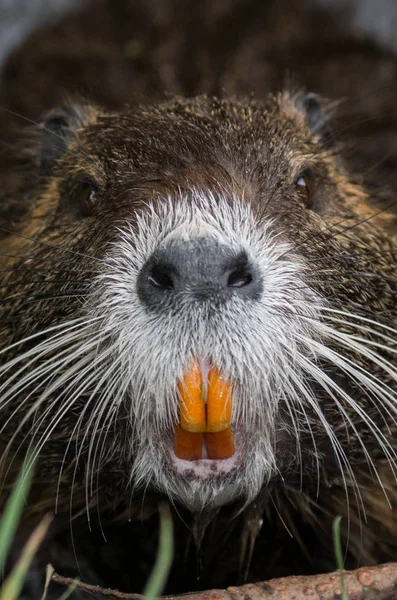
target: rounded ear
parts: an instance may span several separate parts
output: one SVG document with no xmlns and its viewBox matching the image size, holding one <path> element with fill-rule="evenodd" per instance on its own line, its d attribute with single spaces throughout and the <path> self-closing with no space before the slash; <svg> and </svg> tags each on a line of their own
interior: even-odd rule
<svg viewBox="0 0 397 600">
<path fill-rule="evenodd" d="M 81 128 L 87 121 L 87 114 L 83 107 L 75 105 L 56 108 L 47 113 L 41 123 L 42 135 L 40 162 L 40 174 L 45 175 L 50 175 L 56 161 L 63 155 L 67 148 L 69 140 L 73 135 L 76 129 Z"/>
<path fill-rule="evenodd" d="M 338 101 L 330 101 L 314 93 L 309 93 L 301 91 L 295 94 L 292 98 L 296 108 L 303 113 L 307 124 L 312 134 L 320 136 L 327 134 L 326 127 L 329 121 L 335 112 L 340 102 Z"/>
</svg>

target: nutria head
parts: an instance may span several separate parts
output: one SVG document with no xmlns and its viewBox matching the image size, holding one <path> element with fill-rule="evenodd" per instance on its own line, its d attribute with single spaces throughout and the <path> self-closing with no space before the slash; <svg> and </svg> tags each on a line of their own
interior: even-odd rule
<svg viewBox="0 0 397 600">
<path fill-rule="evenodd" d="M 359 497 L 360 483 L 396 457 L 385 423 L 392 424 L 397 376 L 388 328 L 397 315 L 395 279 L 396 260 L 390 241 L 371 219 L 365 191 L 352 182 L 326 136 L 328 106 L 314 95 L 282 93 L 263 102 L 199 98 L 191 100 L 176 98 L 158 105 L 105 114 L 94 107 L 75 106 L 54 110 L 45 119 L 35 153 L 37 179 L 20 186 L 16 233 L 4 238 L 7 274 L 1 291 L 3 363 L 1 370 L 1 416 L 4 457 L 33 446 L 41 458 L 37 482 L 49 482 L 45 497 L 54 503 L 59 479 L 67 507 L 72 489 L 74 508 L 94 503 L 101 488 L 101 507 L 129 502 L 131 494 L 149 487 L 197 512 L 232 502 L 249 503 L 264 489 L 296 487 L 315 498 L 321 486 L 337 484 Z M 204 406 L 204 422 L 196 430 L 180 424 L 184 384 L 195 368 Z M 214 430 L 209 425 L 211 406 L 224 401 L 218 385 L 227 387 L 227 408 L 218 408 Z M 211 401 L 209 378 L 215 372 L 218 391 Z M 210 436 L 227 431 L 228 439 Z"/>
</svg>

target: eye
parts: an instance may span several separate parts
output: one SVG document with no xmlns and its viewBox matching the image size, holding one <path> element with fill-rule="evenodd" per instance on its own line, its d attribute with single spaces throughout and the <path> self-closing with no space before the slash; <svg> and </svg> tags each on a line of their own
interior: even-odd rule
<svg viewBox="0 0 397 600">
<path fill-rule="evenodd" d="M 83 179 L 74 181 L 72 193 L 73 203 L 78 212 L 82 217 L 86 217 L 91 214 L 93 209 L 96 204 L 99 193 L 99 188 L 95 181 L 88 179 Z"/>
<path fill-rule="evenodd" d="M 307 208 L 311 208 L 313 201 L 313 178 L 312 173 L 307 171 L 308 172 L 301 173 L 296 180 L 295 183 L 297 193 L 300 200 Z"/>
</svg>

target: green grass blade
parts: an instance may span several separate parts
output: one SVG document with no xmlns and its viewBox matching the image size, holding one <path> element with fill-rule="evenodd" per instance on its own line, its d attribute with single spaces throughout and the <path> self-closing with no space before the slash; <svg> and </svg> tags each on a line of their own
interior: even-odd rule
<svg viewBox="0 0 397 600">
<path fill-rule="evenodd" d="M 333 534 L 334 552 L 336 560 L 337 567 L 339 571 L 340 575 L 341 593 L 341 600 L 348 600 L 347 593 L 345 587 L 344 566 L 344 562 L 342 548 L 341 544 L 340 529 L 341 515 L 335 518 L 333 525 Z"/>
<path fill-rule="evenodd" d="M 32 533 L 28 541 L 25 545 L 17 562 L 3 584 L 0 590 L 0 600 L 18 600 L 26 577 L 26 574 L 36 554 L 38 549 L 46 534 L 52 519 L 50 515 L 46 515 Z"/>
<path fill-rule="evenodd" d="M 0 520 L 0 573 L 3 573 L 7 555 L 15 534 L 30 486 L 33 473 L 33 463 L 31 459 L 27 458 L 19 475 L 17 481 L 9 498 L 6 504 L 4 511 Z"/>
<path fill-rule="evenodd" d="M 58 600 L 67 600 L 72 594 L 75 590 L 77 586 L 77 583 L 72 583 L 59 598 Z"/>
<path fill-rule="evenodd" d="M 156 561 L 151 574 L 143 592 L 145 600 L 153 600 L 161 595 L 166 583 L 173 559 L 174 550 L 172 517 L 168 505 L 162 503 L 159 507 L 160 521 L 160 528 L 159 545 L 157 553 Z"/>
</svg>

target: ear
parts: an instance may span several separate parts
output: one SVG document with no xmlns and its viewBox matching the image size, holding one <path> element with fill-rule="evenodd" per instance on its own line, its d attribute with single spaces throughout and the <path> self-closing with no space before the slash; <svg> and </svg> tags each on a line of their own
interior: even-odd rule
<svg viewBox="0 0 397 600">
<path fill-rule="evenodd" d="M 324 137 L 329 133 L 327 126 L 331 118 L 334 114 L 340 102 L 338 101 L 330 101 L 314 93 L 309 93 L 301 91 L 292 96 L 292 99 L 296 108 L 304 115 L 306 122 L 312 134 L 317 136 Z"/>
<path fill-rule="evenodd" d="M 62 107 L 56 108 L 47 113 L 41 123 L 42 134 L 42 138 L 40 160 L 40 173 L 45 176 L 50 175 L 56 162 L 65 152 L 71 139 L 74 135 L 76 131 L 85 125 L 89 119 L 86 108 L 76 105 Z"/>
</svg>

